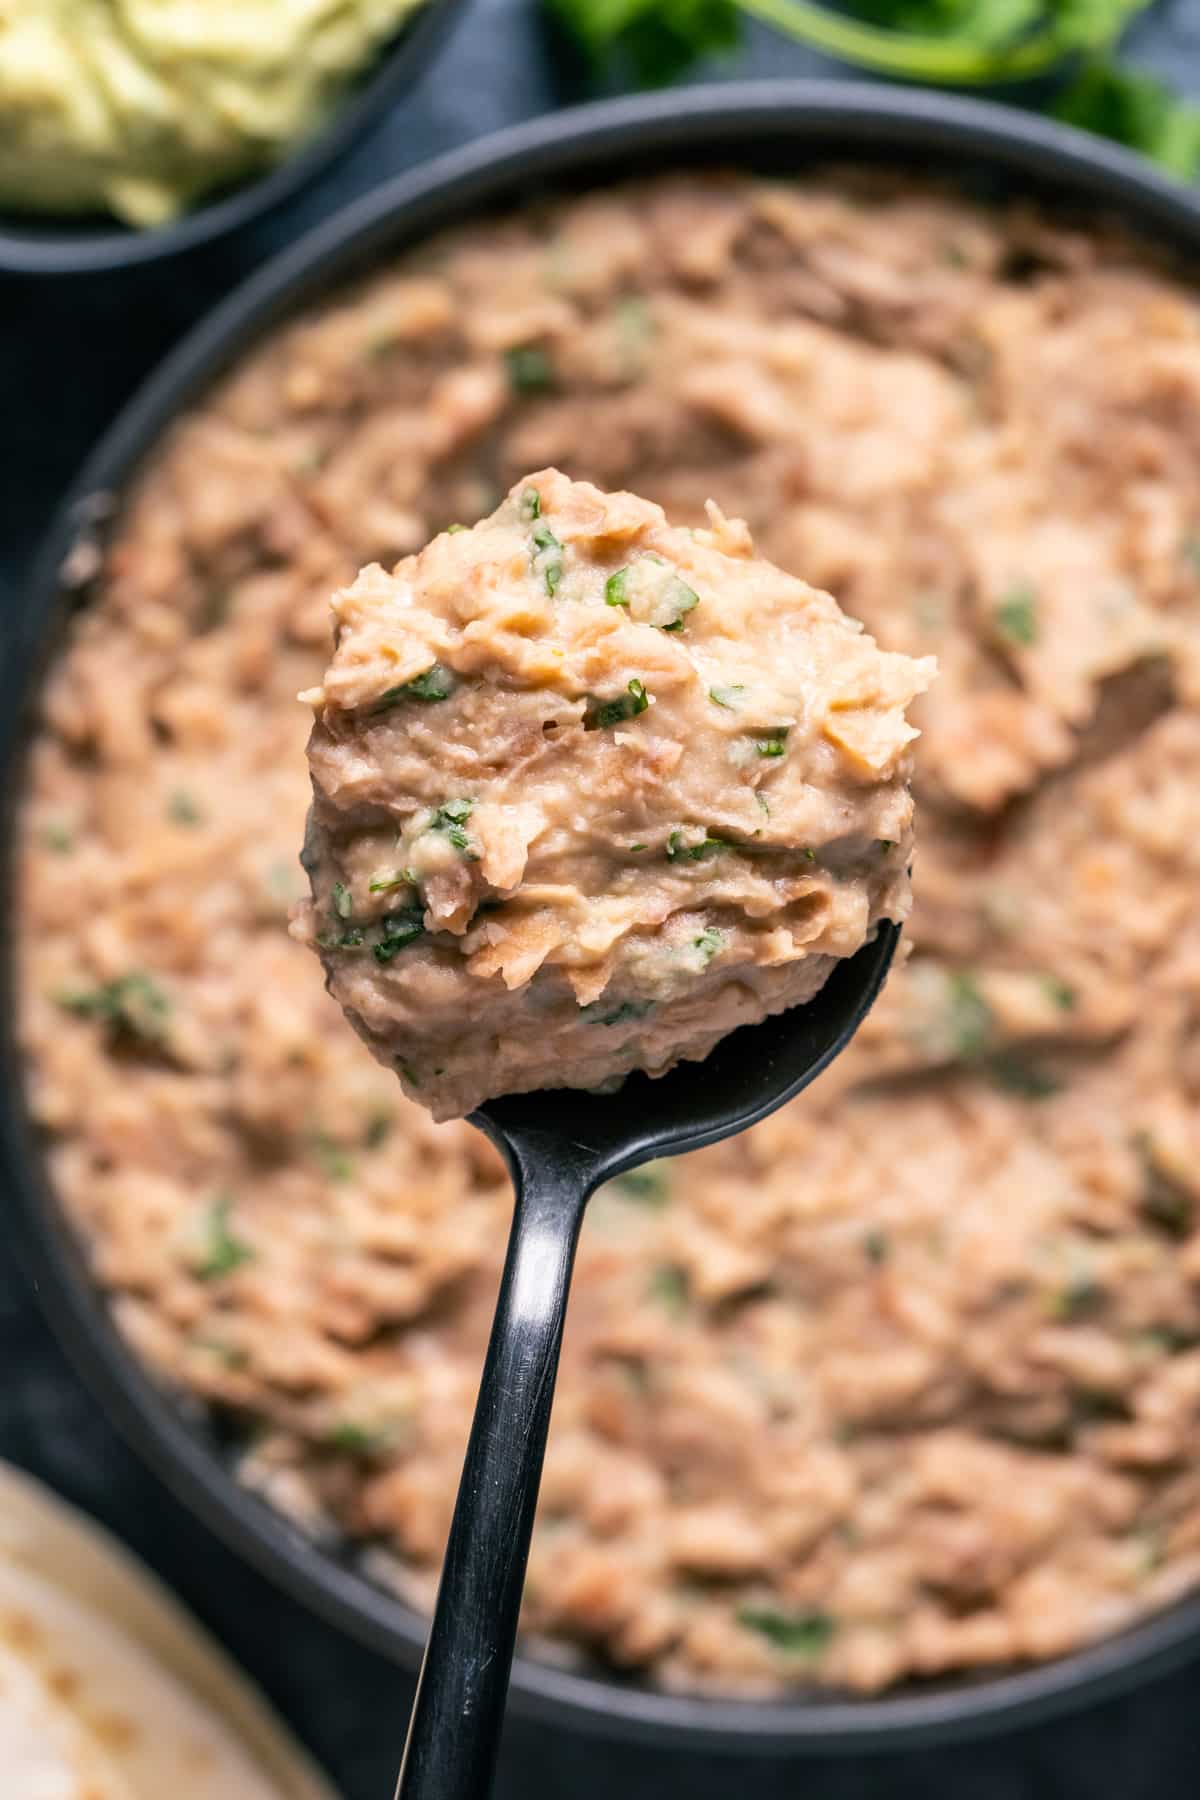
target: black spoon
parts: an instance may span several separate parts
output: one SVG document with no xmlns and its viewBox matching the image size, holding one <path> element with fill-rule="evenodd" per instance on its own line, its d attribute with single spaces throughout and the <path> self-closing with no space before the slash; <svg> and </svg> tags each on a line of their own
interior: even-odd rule
<svg viewBox="0 0 1200 1800">
<path fill-rule="evenodd" d="M 576 1245 L 587 1200 L 599 1185 L 649 1159 L 699 1148 L 755 1124 L 807 1086 L 847 1044 L 883 985 L 900 929 L 884 922 L 873 941 L 838 966 L 812 1002 L 731 1034 L 701 1063 L 684 1063 L 658 1081 L 635 1075 L 611 1096 L 561 1090 L 495 1099 L 472 1116 L 504 1154 L 517 1191 L 509 1247 L 428 1642 L 415 1700 L 395 1800 L 486 1800 L 492 1785 Z"/>
</svg>

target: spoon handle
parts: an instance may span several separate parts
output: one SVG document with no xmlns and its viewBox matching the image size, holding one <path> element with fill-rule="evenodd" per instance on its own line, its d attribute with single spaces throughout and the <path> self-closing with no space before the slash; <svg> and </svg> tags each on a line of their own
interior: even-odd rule
<svg viewBox="0 0 1200 1800">
<path fill-rule="evenodd" d="M 563 1330 L 569 1283 L 588 1184 L 577 1171 L 538 1160 L 532 1167 L 513 1164 L 517 1193 L 506 1263 L 396 1793 L 396 1800 L 486 1800 L 492 1785 Z"/>
</svg>

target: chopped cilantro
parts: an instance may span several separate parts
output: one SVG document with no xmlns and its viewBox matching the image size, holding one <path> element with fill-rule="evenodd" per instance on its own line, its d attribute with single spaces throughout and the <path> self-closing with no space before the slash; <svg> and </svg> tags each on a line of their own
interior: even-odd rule
<svg viewBox="0 0 1200 1800">
<path fill-rule="evenodd" d="M 658 1267 L 653 1273 L 650 1284 L 650 1295 L 670 1313 L 680 1317 L 687 1309 L 690 1299 L 690 1283 L 686 1270 L 674 1264 L 665 1264 Z"/>
<path fill-rule="evenodd" d="M 538 524 L 532 534 L 533 550 L 532 563 L 534 571 L 542 577 L 548 596 L 554 598 L 563 575 L 563 546 L 546 524 Z"/>
<path fill-rule="evenodd" d="M 705 968 L 725 946 L 726 937 L 724 932 L 714 927 L 708 927 L 693 940 L 693 948 L 700 952 Z"/>
<path fill-rule="evenodd" d="M 592 1022 L 608 1027 L 614 1026 L 644 1017 L 653 1009 L 654 1002 L 640 1002 L 631 1000 L 622 1002 L 612 1011 L 605 1014 L 600 1012 L 603 1002 L 593 1002 L 579 1009 L 581 1014 L 589 1016 Z"/>
<path fill-rule="evenodd" d="M 404 868 L 376 876 L 369 882 L 369 893 L 387 892 L 399 887 L 418 885 L 416 874 L 412 869 Z"/>
<path fill-rule="evenodd" d="M 782 758 L 786 751 L 786 742 L 789 728 L 782 727 L 774 730 L 768 735 L 757 739 L 756 745 L 758 756 L 766 758 Z"/>
<path fill-rule="evenodd" d="M 373 947 L 373 953 L 377 961 L 383 965 L 392 961 L 399 952 L 423 936 L 425 931 L 423 908 L 411 907 L 397 910 L 383 916 L 380 922 L 381 936 Z"/>
<path fill-rule="evenodd" d="M 167 813 L 171 822 L 184 827 L 194 827 L 202 822 L 204 816 L 187 790 L 179 789 L 173 792 L 168 800 Z"/>
<path fill-rule="evenodd" d="M 888 1234 L 882 1230 L 876 1229 L 867 1233 L 863 1241 L 863 1250 L 868 1261 L 878 1267 L 888 1260 L 891 1248 Z"/>
<path fill-rule="evenodd" d="M 334 911 L 338 917 L 345 920 L 350 918 L 353 910 L 353 900 L 349 889 L 342 882 L 338 882 L 333 885 L 331 898 Z"/>
<path fill-rule="evenodd" d="M 409 681 L 385 691 L 370 709 L 374 715 L 388 710 L 404 700 L 413 700 L 428 704 L 437 703 L 448 699 L 455 689 L 456 681 L 453 672 L 436 662 L 431 667 Z"/>
<path fill-rule="evenodd" d="M 166 1035 L 171 1004 L 165 992 L 151 976 L 144 972 L 135 971 L 103 984 L 96 989 L 59 994 L 58 1001 L 67 1011 L 102 1022 L 114 1036 L 127 1038 L 148 1045 L 161 1044 Z"/>
<path fill-rule="evenodd" d="M 525 396 L 546 392 L 554 383 L 554 371 L 552 362 L 546 351 L 533 345 L 511 347 L 505 354 L 510 386 L 514 394 Z"/>
<path fill-rule="evenodd" d="M 669 1189 L 667 1160 L 659 1159 L 617 1176 L 614 1183 L 625 1195 L 641 1204 L 657 1207 L 666 1203 Z"/>
<path fill-rule="evenodd" d="M 709 835 L 707 831 L 703 839 L 695 843 L 685 843 L 683 829 L 674 829 L 668 836 L 666 847 L 667 859 L 673 861 L 697 861 L 728 847 L 725 840 Z"/>
<path fill-rule="evenodd" d="M 998 631 L 1013 643 L 1025 647 L 1033 646 L 1038 636 L 1037 611 L 1037 595 L 1033 588 L 1024 582 L 1010 588 L 993 607 L 993 620 Z"/>
<path fill-rule="evenodd" d="M 629 569 L 624 566 L 608 577 L 605 587 L 605 601 L 608 606 L 628 608 L 630 603 L 627 591 Z"/>
<path fill-rule="evenodd" d="M 237 1237 L 231 1228 L 230 1221 L 233 1205 L 232 1196 L 220 1195 L 208 1209 L 204 1221 L 204 1248 L 202 1258 L 195 1264 L 195 1272 L 198 1278 L 205 1281 L 223 1278 L 252 1259 L 256 1254 L 252 1246 Z"/>
<path fill-rule="evenodd" d="M 470 860 L 478 860 L 478 850 L 463 827 L 471 815 L 475 803 L 470 799 L 459 798 L 447 802 L 434 813 L 430 828 L 444 834 L 453 847 Z"/>
<path fill-rule="evenodd" d="M 638 621 L 668 632 L 677 632 L 683 629 L 685 616 L 699 604 L 699 596 L 664 559 L 651 553 L 618 570 L 608 578 L 605 588 L 606 605 L 625 607 Z"/>
<path fill-rule="evenodd" d="M 742 683 L 712 687 L 709 691 L 709 697 L 716 704 L 729 710 L 738 710 L 741 702 L 739 697 L 745 693 L 745 687 Z"/>
<path fill-rule="evenodd" d="M 542 509 L 540 493 L 532 486 L 525 489 L 522 494 L 519 505 L 519 517 L 526 522 L 533 522 L 540 518 Z"/>
<path fill-rule="evenodd" d="M 311 1134 L 309 1145 L 327 1178 L 333 1181 L 339 1182 L 351 1179 L 354 1172 L 354 1160 L 349 1151 L 334 1138 L 321 1130 Z"/>
<path fill-rule="evenodd" d="M 628 681 L 626 694 L 607 700 L 591 700 L 584 714 L 585 729 L 601 729 L 628 720 L 645 712 L 649 705 L 649 697 L 643 683 L 636 678 Z"/>
<path fill-rule="evenodd" d="M 736 1617 L 741 1625 L 765 1638 L 774 1648 L 787 1654 L 816 1659 L 826 1651 L 835 1633 L 835 1620 L 827 1613 L 815 1608 L 791 1613 L 772 1608 L 748 1607 L 740 1608 Z"/>
<path fill-rule="evenodd" d="M 1058 1009 L 1065 1012 L 1075 1011 L 1078 1001 L 1078 994 L 1074 987 L 1054 976 L 1046 976 L 1043 983 L 1048 999 Z"/>
</svg>

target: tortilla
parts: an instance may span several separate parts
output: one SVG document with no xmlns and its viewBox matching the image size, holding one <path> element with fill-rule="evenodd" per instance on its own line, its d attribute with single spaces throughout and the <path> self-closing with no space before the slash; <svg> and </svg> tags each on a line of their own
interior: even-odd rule
<svg viewBox="0 0 1200 1800">
<path fill-rule="evenodd" d="M 0 1763 L 7 1791 L 25 1800 L 208 1800 L 334 1800 L 333 1791 L 282 1728 L 247 1681 L 148 1572 L 93 1523 L 60 1502 L 30 1478 L 0 1464 Z"/>
</svg>

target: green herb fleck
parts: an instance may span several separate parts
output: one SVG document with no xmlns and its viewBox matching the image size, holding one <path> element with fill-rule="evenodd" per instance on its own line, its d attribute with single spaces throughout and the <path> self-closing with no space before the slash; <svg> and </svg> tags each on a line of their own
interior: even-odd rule
<svg viewBox="0 0 1200 1800">
<path fill-rule="evenodd" d="M 584 714 L 584 729 L 603 729 L 645 713 L 650 703 L 645 685 L 636 678 L 628 681 L 626 694 L 607 700 L 592 700 Z"/>
<path fill-rule="evenodd" d="M 328 1134 L 318 1131 L 310 1136 L 309 1145 L 327 1178 L 333 1181 L 339 1182 L 351 1179 L 354 1173 L 354 1159 L 346 1148 Z"/>
<path fill-rule="evenodd" d="M 714 927 L 708 927 L 693 940 L 693 948 L 700 952 L 705 968 L 711 961 L 725 946 L 726 937 L 724 932 Z"/>
<path fill-rule="evenodd" d="M 456 681 L 453 672 L 435 662 L 430 668 L 406 683 L 386 690 L 372 706 L 371 710 L 376 716 L 407 699 L 429 704 L 441 702 L 449 698 L 455 689 Z"/>
<path fill-rule="evenodd" d="M 868 1261 L 877 1267 L 888 1261 L 891 1250 L 889 1235 L 884 1230 L 876 1229 L 869 1232 L 863 1240 L 863 1250 Z"/>
<path fill-rule="evenodd" d="M 327 1440 L 329 1447 L 348 1455 L 367 1457 L 381 1455 L 394 1447 L 397 1435 L 394 1427 L 369 1427 L 353 1421 L 341 1421 L 330 1430 Z"/>
<path fill-rule="evenodd" d="M 1046 976 L 1043 980 L 1044 989 L 1049 1000 L 1057 1009 L 1066 1012 L 1074 1011 L 1078 1002 L 1077 990 L 1069 984 L 1054 976 Z"/>
<path fill-rule="evenodd" d="M 171 822 L 184 827 L 194 827 L 201 824 L 204 816 L 187 790 L 179 789 L 173 792 L 168 800 L 167 813 Z"/>
<path fill-rule="evenodd" d="M 657 1208 L 665 1204 L 669 1196 L 668 1164 L 666 1159 L 658 1159 L 616 1177 L 615 1184 L 625 1195 L 643 1205 Z"/>
<path fill-rule="evenodd" d="M 446 528 L 446 535 L 457 535 L 467 532 L 470 528 L 466 525 L 462 523 L 457 522 L 450 525 Z"/>
<path fill-rule="evenodd" d="M 418 885 L 417 877 L 413 869 L 405 868 L 375 876 L 369 883 L 369 892 L 374 893 L 391 891 L 399 887 Z"/>
<path fill-rule="evenodd" d="M 351 917 L 353 909 L 353 900 L 349 889 L 342 882 L 338 882 L 333 885 L 331 898 L 334 911 L 338 917 L 344 920 Z"/>
<path fill-rule="evenodd" d="M 744 1627 L 761 1635 L 776 1649 L 787 1654 L 812 1659 L 820 1657 L 827 1650 L 835 1632 L 835 1622 L 828 1613 L 815 1609 L 789 1613 L 771 1608 L 742 1607 L 738 1612 L 738 1622 Z"/>
<path fill-rule="evenodd" d="M 434 813 L 430 828 L 444 834 L 453 847 L 470 860 L 478 860 L 477 848 L 463 827 L 472 814 L 474 800 L 459 798 L 447 802 Z"/>
<path fill-rule="evenodd" d="M 525 489 L 521 496 L 519 504 L 519 516 L 523 522 L 532 523 L 541 517 L 542 505 L 539 491 L 531 486 Z"/>
<path fill-rule="evenodd" d="M 779 758 L 785 756 L 786 744 L 789 728 L 782 727 L 774 730 L 768 735 L 757 739 L 756 745 L 758 756 L 766 758 Z"/>
<path fill-rule="evenodd" d="M 510 386 L 514 394 L 525 396 L 546 392 L 554 383 L 554 370 L 550 357 L 542 348 L 532 345 L 511 347 L 505 354 Z"/>
<path fill-rule="evenodd" d="M 686 1270 L 677 1265 L 665 1264 L 655 1270 L 650 1283 L 650 1296 L 677 1318 L 686 1312 L 690 1299 L 690 1284 Z"/>
<path fill-rule="evenodd" d="M 393 960 L 398 953 L 422 937 L 425 931 L 423 908 L 418 907 L 400 909 L 384 915 L 380 922 L 381 936 L 373 947 L 373 954 L 379 963 L 386 964 Z"/>
<path fill-rule="evenodd" d="M 996 1085 L 1008 1092 L 1032 1100 L 1043 1100 L 1060 1091 L 1061 1083 L 1054 1075 L 1028 1059 L 1006 1051 L 992 1056 L 987 1062 L 987 1072 Z"/>
<path fill-rule="evenodd" d="M 372 1114 L 368 1121 L 364 1136 L 364 1147 L 370 1150 L 378 1148 L 386 1141 L 393 1127 L 394 1117 L 390 1111 L 380 1109 Z"/>
<path fill-rule="evenodd" d="M 1015 644 L 1026 647 L 1033 646 L 1038 635 L 1037 618 L 1037 596 L 1032 587 L 1025 583 L 1013 585 L 993 607 L 993 620 L 999 632 Z"/>
<path fill-rule="evenodd" d="M 548 596 L 554 598 L 563 576 L 563 546 L 546 524 L 538 524 L 532 534 L 533 550 L 532 563 L 535 573 L 541 574 Z"/>
<path fill-rule="evenodd" d="M 63 993 L 58 996 L 59 1005 L 78 1016 L 96 1019 L 105 1025 L 115 1037 L 124 1037 L 148 1045 L 159 1045 L 165 1040 L 170 1010 L 170 1002 L 165 992 L 151 976 L 141 971 L 135 971 L 110 981 L 93 990 Z"/>
<path fill-rule="evenodd" d="M 608 606 L 628 608 L 630 603 L 627 592 L 629 570 L 624 566 L 608 577 L 605 587 L 605 601 Z"/>
<path fill-rule="evenodd" d="M 1153 1141 L 1148 1133 L 1138 1133 L 1133 1142 L 1141 1164 L 1142 1185 L 1139 1209 L 1142 1217 L 1174 1241 L 1183 1241 L 1191 1235 L 1195 1217 L 1195 1203 L 1192 1194 L 1163 1170 L 1155 1155 Z"/>
<path fill-rule="evenodd" d="M 611 1027 L 644 1017 L 653 1010 L 654 1002 L 641 1002 L 629 1000 L 622 1002 L 613 1010 L 605 1015 L 600 1009 L 606 1003 L 598 1001 L 590 1003 L 580 1008 L 580 1013 L 589 1017 L 590 1022 Z"/>
<path fill-rule="evenodd" d="M 205 1281 L 223 1278 L 256 1256 L 252 1246 L 237 1237 L 230 1225 L 233 1201 L 229 1195 L 220 1195 L 207 1210 L 204 1222 L 204 1254 L 194 1268 L 198 1278 Z"/>
<path fill-rule="evenodd" d="M 709 690 L 709 697 L 716 704 L 729 710 L 738 710 L 741 703 L 740 698 L 746 691 L 744 684 L 718 685 Z"/>
<path fill-rule="evenodd" d="M 712 854 L 729 847 L 725 840 L 706 834 L 701 841 L 689 844 L 685 842 L 682 829 L 674 829 L 668 836 L 666 847 L 667 859 L 673 861 L 699 861 Z"/>
</svg>

